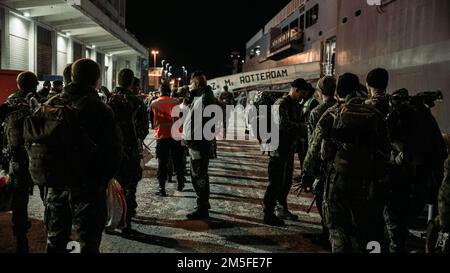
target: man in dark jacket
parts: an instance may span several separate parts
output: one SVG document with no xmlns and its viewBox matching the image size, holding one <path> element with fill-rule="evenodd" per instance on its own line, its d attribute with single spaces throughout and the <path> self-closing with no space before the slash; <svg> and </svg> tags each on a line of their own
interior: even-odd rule
<svg viewBox="0 0 450 273">
<path fill-rule="evenodd" d="M 36 75 L 31 72 L 24 72 L 18 75 L 17 81 L 18 91 L 9 97 L 5 104 L 0 107 L 0 122 L 2 125 L 1 131 L 8 132 L 4 136 L 2 156 L 4 161 L 7 161 L 9 166 L 7 166 L 13 191 L 12 216 L 13 231 L 17 242 L 17 252 L 29 252 L 27 236 L 31 223 L 28 219 L 28 206 L 29 196 L 33 185 L 28 168 L 29 163 L 24 144 L 23 136 L 20 134 L 23 129 L 23 118 L 27 115 L 31 114 L 31 110 L 29 106 L 31 97 L 33 97 L 39 100 L 36 90 L 39 83 Z M 19 136 L 19 139 L 12 139 L 14 136 Z M 17 122 L 22 124 L 17 126 Z"/>
<path fill-rule="evenodd" d="M 98 253 L 107 216 L 106 205 L 106 190 L 108 181 L 114 177 L 120 163 L 122 151 L 120 133 L 115 122 L 112 110 L 100 101 L 95 90 L 100 74 L 99 66 L 94 61 L 87 59 L 81 59 L 74 63 L 72 69 L 72 77 L 73 83 L 66 87 L 61 95 L 51 103 L 57 103 L 71 104 L 78 108 L 79 120 L 85 132 L 95 148 L 89 157 L 83 158 L 86 176 L 75 187 L 47 188 L 45 217 L 48 233 L 48 239 L 47 252 L 62 253 L 67 252 L 66 248 L 72 234 L 72 224 L 77 225 L 78 240 L 81 246 L 81 252 L 88 253 Z"/>
<path fill-rule="evenodd" d="M 289 95 L 277 101 L 274 105 L 279 107 L 279 125 L 280 139 L 278 149 L 270 154 L 270 160 L 268 168 L 269 182 L 264 199 L 264 222 L 269 225 L 278 226 L 285 225 L 282 219 L 291 220 L 298 220 L 297 216 L 290 213 L 288 209 L 287 198 L 291 189 L 292 184 L 293 172 L 294 154 L 300 138 L 306 138 L 307 131 L 306 126 L 301 120 L 302 114 L 299 102 L 306 97 L 308 90 L 308 83 L 303 79 L 297 79 L 292 83 L 292 87 Z M 277 205 L 277 216 L 274 212 Z"/>
<path fill-rule="evenodd" d="M 187 215 L 187 219 L 196 220 L 204 219 L 209 217 L 209 210 L 211 207 L 209 202 L 210 190 L 208 171 L 213 139 L 207 139 L 203 133 L 203 129 L 205 125 L 211 118 L 204 117 L 200 120 L 195 119 L 196 115 L 203 116 L 203 112 L 206 107 L 216 104 L 216 100 L 212 91 L 211 87 L 207 85 L 206 76 L 201 72 L 195 72 L 192 77 L 192 90 L 190 94 L 189 104 L 191 105 L 189 113 L 185 121 L 184 130 L 185 137 L 191 158 L 191 167 L 192 183 L 197 196 L 197 207 L 195 211 Z"/>
<path fill-rule="evenodd" d="M 223 120 L 224 136 L 226 136 L 227 132 L 228 119 L 229 119 L 231 115 L 231 111 L 229 111 L 230 107 L 230 106 L 234 106 L 235 102 L 234 96 L 233 93 L 228 91 L 228 86 L 224 86 L 224 91 L 220 94 L 219 98 L 219 102 L 223 108 L 224 118 Z"/>
<path fill-rule="evenodd" d="M 119 85 L 109 100 L 108 104 L 113 110 L 122 133 L 124 149 L 123 160 L 118 173 L 117 179 L 126 192 L 127 208 L 127 227 L 121 232 L 126 233 L 131 232 L 131 219 L 135 216 L 137 207 L 136 196 L 136 192 L 138 183 L 142 178 L 143 171 L 141 165 L 141 161 L 143 154 L 143 142 L 149 133 L 149 121 L 147 115 L 147 108 L 142 99 L 133 94 L 133 84 L 135 79 L 133 71 L 129 69 L 124 69 L 119 72 L 118 83 Z"/>
</svg>

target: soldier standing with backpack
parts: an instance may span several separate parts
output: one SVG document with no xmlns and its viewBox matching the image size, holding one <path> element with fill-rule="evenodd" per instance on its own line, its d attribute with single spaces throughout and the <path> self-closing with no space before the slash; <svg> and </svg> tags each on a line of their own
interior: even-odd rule
<svg viewBox="0 0 450 273">
<path fill-rule="evenodd" d="M 329 245 L 329 234 L 328 229 L 325 224 L 322 205 L 323 203 L 324 187 L 328 168 L 327 164 L 320 159 L 320 154 L 312 154 L 313 150 L 309 148 L 303 166 L 301 178 L 302 179 L 301 184 L 306 188 L 312 188 L 314 194 L 316 198 L 316 204 L 322 219 L 323 232 L 319 240 L 321 242 Z M 336 88 L 336 79 L 332 77 L 326 76 L 319 80 L 317 87 L 322 97 L 323 103 L 316 107 L 309 115 L 308 130 L 308 139 L 310 144 L 314 138 L 314 132 L 321 117 L 332 107 L 338 102 L 335 98 Z M 317 169 L 315 173 L 316 177 L 311 176 L 308 168 L 311 168 L 311 163 L 316 161 Z M 313 182 L 317 181 L 317 183 Z"/>
<path fill-rule="evenodd" d="M 32 110 L 30 104 L 31 97 L 37 98 L 37 87 L 39 83 L 36 75 L 31 72 L 22 72 L 17 78 L 17 82 L 19 90 L 8 98 L 7 102 L 0 107 L 0 122 L 2 123 L 3 139 L 2 147 L 3 147 L 2 155 L 3 159 L 9 163 L 6 171 L 9 173 L 13 188 L 12 220 L 14 236 L 16 237 L 17 247 L 16 251 L 19 253 L 25 253 L 29 251 L 27 236 L 28 230 L 31 226 L 31 222 L 28 219 L 28 207 L 29 197 L 33 189 L 33 183 L 28 168 L 28 159 L 24 144 L 23 133 L 23 126 L 25 118 L 31 114 Z"/>
<path fill-rule="evenodd" d="M 427 203 L 437 206 L 438 192 L 443 176 L 443 164 L 447 156 L 447 150 L 438 125 L 432 114 L 428 99 L 420 95 L 410 97 L 406 88 L 394 92 L 390 100 L 391 108 L 387 120 L 388 127 L 392 149 L 391 169 L 390 173 L 391 179 L 385 211 L 385 218 L 390 244 L 389 249 L 391 253 L 402 253 L 407 252 L 406 245 L 409 233 L 409 226 L 423 211 Z"/>
<path fill-rule="evenodd" d="M 126 192 L 127 210 L 127 220 L 126 218 L 127 228 L 121 231 L 125 234 L 131 232 L 131 219 L 135 216 L 137 207 L 136 196 L 137 184 L 142 178 L 143 170 L 141 166 L 142 150 L 143 142 L 149 133 L 149 121 L 147 115 L 147 108 L 142 99 L 133 94 L 133 87 L 135 79 L 133 70 L 128 69 L 124 69 L 119 72 L 118 81 L 118 86 L 107 103 L 112 108 L 123 136 L 123 141 L 124 149 L 123 160 L 116 178 L 122 186 Z"/>
<path fill-rule="evenodd" d="M 65 87 L 63 93 L 54 97 L 41 106 L 33 115 L 26 119 L 24 129 L 24 136 L 30 163 L 30 172 L 34 182 L 45 187 L 47 191 L 46 196 L 45 221 L 48 233 L 47 253 L 66 253 L 72 232 L 72 225 L 76 226 L 78 242 L 80 243 L 82 253 L 98 253 L 107 216 L 106 205 L 106 190 L 108 182 L 114 176 L 121 158 L 121 144 L 120 133 L 117 128 L 112 110 L 100 101 L 95 90 L 100 76 L 99 66 L 94 61 L 87 59 L 80 59 L 72 65 L 72 77 L 73 83 Z"/>
<path fill-rule="evenodd" d="M 330 231 L 330 238 L 333 252 L 365 252 L 367 243 L 373 241 L 382 242 L 384 229 L 383 213 L 384 201 L 382 195 L 384 188 L 383 182 L 386 175 L 385 171 L 390 149 L 382 113 L 372 106 L 364 104 L 364 100 L 356 96 L 359 86 L 359 78 L 355 75 L 348 73 L 340 76 L 337 91 L 340 100 L 337 105 L 331 108 L 323 115 L 318 124 L 310 147 L 312 154 L 320 154 L 322 159 L 332 166 L 327 174 L 324 197 L 323 210 L 325 221 Z M 317 177 L 319 165 L 307 161 L 305 168 L 313 170 L 312 175 Z M 353 236 L 357 244 L 353 245 Z"/>
</svg>

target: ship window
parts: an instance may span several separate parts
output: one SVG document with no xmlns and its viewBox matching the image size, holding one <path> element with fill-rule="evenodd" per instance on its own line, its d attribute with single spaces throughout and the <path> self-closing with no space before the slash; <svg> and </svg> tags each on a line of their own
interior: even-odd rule
<svg viewBox="0 0 450 273">
<path fill-rule="evenodd" d="M 290 38 L 293 39 L 297 38 L 299 34 L 300 30 L 299 29 L 299 19 L 295 19 L 297 20 L 292 21 L 290 25 Z"/>
<path fill-rule="evenodd" d="M 319 14 L 319 4 L 316 4 L 313 8 L 309 9 L 306 13 L 306 28 L 308 28 L 313 25 L 317 23 Z"/>
<path fill-rule="evenodd" d="M 300 17 L 300 30 L 304 30 L 305 28 L 305 16 L 303 13 Z"/>
<path fill-rule="evenodd" d="M 261 50 L 259 46 L 257 46 L 254 51 L 256 56 L 260 56 L 261 54 Z"/>
<path fill-rule="evenodd" d="M 344 17 L 342 21 L 342 23 L 345 23 L 343 24 L 347 23 L 348 19 L 347 17 Z"/>
<path fill-rule="evenodd" d="M 359 10 L 355 12 L 355 16 L 357 17 L 361 15 L 363 13 L 361 12 L 363 11 Z"/>
</svg>

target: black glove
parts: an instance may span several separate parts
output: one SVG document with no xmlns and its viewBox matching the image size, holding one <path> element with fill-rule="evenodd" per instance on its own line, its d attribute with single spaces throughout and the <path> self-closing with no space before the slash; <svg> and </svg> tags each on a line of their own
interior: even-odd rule
<svg viewBox="0 0 450 273">
<path fill-rule="evenodd" d="M 301 176 L 301 183 L 306 193 L 307 192 L 311 192 L 315 179 L 315 178 L 308 174 L 309 173 L 303 172 L 303 174 Z"/>
</svg>

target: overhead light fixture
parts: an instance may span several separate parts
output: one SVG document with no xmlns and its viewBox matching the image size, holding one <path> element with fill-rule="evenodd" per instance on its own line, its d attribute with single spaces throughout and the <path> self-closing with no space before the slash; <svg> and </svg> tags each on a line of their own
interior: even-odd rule
<svg viewBox="0 0 450 273">
<path fill-rule="evenodd" d="M 66 33 L 66 36 L 70 37 L 72 35 L 70 33 Z"/>
<path fill-rule="evenodd" d="M 95 49 L 96 47 L 96 45 L 92 45 L 92 48 Z"/>
<path fill-rule="evenodd" d="M 25 12 L 22 14 L 26 17 L 30 17 L 31 16 L 29 12 Z"/>
</svg>

